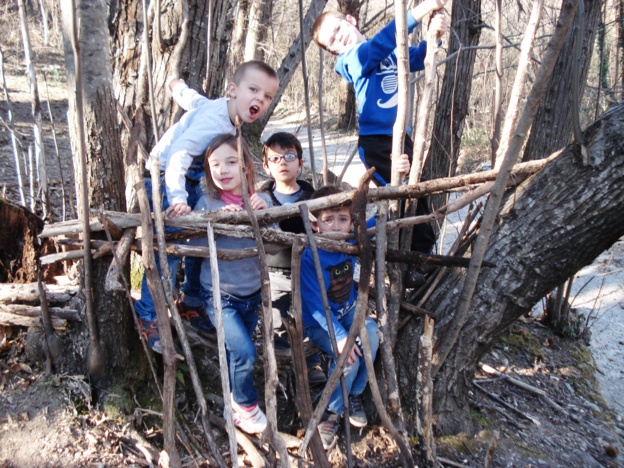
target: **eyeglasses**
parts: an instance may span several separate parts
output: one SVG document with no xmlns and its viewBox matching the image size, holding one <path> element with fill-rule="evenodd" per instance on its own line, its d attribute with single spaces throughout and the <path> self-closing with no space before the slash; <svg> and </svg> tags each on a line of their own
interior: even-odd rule
<svg viewBox="0 0 624 468">
<path fill-rule="evenodd" d="M 275 164 L 280 162 L 283 158 L 286 162 L 291 162 L 296 160 L 298 158 L 297 154 L 291 153 L 285 153 L 287 154 L 277 156 L 273 156 L 267 157 L 268 161 Z"/>
</svg>

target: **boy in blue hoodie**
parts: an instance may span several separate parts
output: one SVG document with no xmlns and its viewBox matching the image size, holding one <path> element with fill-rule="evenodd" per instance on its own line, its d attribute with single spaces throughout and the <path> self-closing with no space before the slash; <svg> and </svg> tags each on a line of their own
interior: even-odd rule
<svg viewBox="0 0 624 468">
<path fill-rule="evenodd" d="M 359 155 L 367 168 L 376 167 L 376 172 L 373 180 L 377 186 L 389 185 L 391 178 L 391 156 L 393 127 L 397 117 L 398 91 L 396 44 L 396 26 L 394 20 L 369 40 L 357 29 L 357 21 L 353 16 L 334 11 L 326 11 L 318 17 L 312 27 L 312 36 L 317 45 L 337 57 L 335 71 L 348 82 L 353 84 L 358 102 L 359 146 Z M 426 0 L 407 12 L 408 33 L 411 33 L 425 16 L 444 7 L 446 0 Z M 426 223 L 414 226 L 412 249 L 430 254 L 436 240 L 432 227 Z M 409 67 L 412 72 L 424 69 L 424 60 L 427 49 L 426 41 L 421 41 L 419 45 L 409 47 Z M 431 21 L 430 29 L 441 34 L 447 30 L 445 15 L 434 15 Z M 406 135 L 404 149 L 411 161 L 413 150 L 413 141 Z M 418 204 L 417 215 L 429 213 L 428 203 L 421 199 Z"/>
</svg>

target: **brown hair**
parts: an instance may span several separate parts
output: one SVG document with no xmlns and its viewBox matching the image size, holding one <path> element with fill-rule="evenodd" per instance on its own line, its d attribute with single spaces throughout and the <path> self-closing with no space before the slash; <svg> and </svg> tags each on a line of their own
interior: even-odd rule
<svg viewBox="0 0 624 468">
<path fill-rule="evenodd" d="M 317 17 L 312 26 L 311 33 L 313 41 L 322 49 L 331 53 L 333 53 L 327 49 L 327 44 L 322 43 L 319 38 L 321 28 L 323 24 L 327 18 L 334 18 L 340 20 L 346 19 L 346 15 L 340 12 L 331 10 L 323 13 Z"/>
<path fill-rule="evenodd" d="M 270 136 L 265 142 L 262 149 L 263 161 L 265 165 L 268 165 L 267 155 L 268 149 L 277 146 L 281 147 L 283 149 L 295 149 L 298 159 L 301 160 L 303 156 L 303 152 L 301 144 L 297 137 L 290 133 L 286 132 L 277 132 Z"/>
<path fill-rule="evenodd" d="M 316 199 L 341 193 L 345 192 L 341 187 L 334 185 L 325 185 L 314 191 L 310 197 L 310 200 Z M 338 209 L 342 207 L 336 207 L 332 208 L 325 208 L 317 210 L 312 211 L 312 214 L 316 217 L 321 216 L 319 215 L 325 211 L 333 211 Z"/>
<path fill-rule="evenodd" d="M 237 143 L 238 139 L 235 135 L 229 134 L 221 134 L 213 139 L 205 153 L 205 161 L 204 159 L 207 186 L 209 194 L 214 198 L 220 198 L 219 195 L 220 190 L 215 183 L 212 177 L 209 164 L 209 158 L 216 149 L 225 144 L 236 150 L 238 149 Z M 241 140 L 246 175 L 249 194 L 255 193 L 255 168 L 252 155 L 246 142 Z"/>
<path fill-rule="evenodd" d="M 243 63 L 237 67 L 235 72 L 233 81 L 236 85 L 240 85 L 240 84 L 245 77 L 247 72 L 252 69 L 255 69 L 264 73 L 269 77 L 274 79 L 279 80 L 278 76 L 276 72 L 271 66 L 266 63 L 262 61 L 256 60 L 252 60 Z"/>
</svg>

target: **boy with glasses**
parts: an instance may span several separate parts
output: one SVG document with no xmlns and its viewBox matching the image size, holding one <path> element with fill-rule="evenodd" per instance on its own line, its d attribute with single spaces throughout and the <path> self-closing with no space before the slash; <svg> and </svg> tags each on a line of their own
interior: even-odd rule
<svg viewBox="0 0 624 468">
<path fill-rule="evenodd" d="M 308 200 L 314 191 L 313 187 L 309 182 L 297 178 L 303 167 L 303 153 L 301 144 L 295 136 L 286 132 L 277 132 L 267 139 L 263 146 L 263 166 L 268 175 L 273 179 L 262 185 L 261 190 L 269 195 L 274 206 L 280 206 Z M 279 349 L 286 349 L 290 347 L 282 318 L 286 316 L 291 306 L 292 297 L 291 292 L 291 255 L 292 249 L 285 249 L 274 255 L 267 255 L 267 264 L 270 276 L 275 346 Z M 321 367 L 321 361 L 319 353 L 314 353 L 306 358 L 308 370 L 308 380 L 310 385 L 325 383 L 326 377 Z M 305 233 L 305 229 L 302 219 L 298 216 L 279 221 L 280 229 L 286 232 L 299 233 Z M 283 385 L 283 378 L 279 378 Z"/>
</svg>

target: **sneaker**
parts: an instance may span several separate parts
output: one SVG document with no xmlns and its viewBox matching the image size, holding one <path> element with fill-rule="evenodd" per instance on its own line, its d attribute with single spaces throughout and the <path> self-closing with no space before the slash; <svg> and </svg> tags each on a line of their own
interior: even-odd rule
<svg viewBox="0 0 624 468">
<path fill-rule="evenodd" d="M 321 367 L 317 365 L 312 367 L 308 369 L 308 378 L 309 384 L 321 384 L 326 382 L 327 378 Z"/>
<path fill-rule="evenodd" d="M 192 327 L 201 332 L 208 333 L 214 333 L 215 329 L 208 315 L 204 306 L 195 307 L 187 305 L 182 298 L 181 298 L 176 301 L 176 307 L 182 319 L 189 321 Z"/>
<path fill-rule="evenodd" d="M 157 320 L 149 321 L 151 320 L 144 320 L 140 317 L 138 317 L 138 327 L 137 331 L 143 336 L 147 344 L 151 350 L 157 353 L 162 354 L 162 350 L 160 338 L 159 333 Z"/>
<path fill-rule="evenodd" d="M 232 399 L 232 406 L 233 420 L 235 425 L 245 432 L 251 434 L 255 434 L 262 433 L 266 428 L 267 424 L 267 420 L 265 415 L 257 403 L 247 407 L 239 405 L 234 401 Z"/>
<path fill-rule="evenodd" d="M 349 421 L 352 426 L 359 428 L 365 427 L 368 424 L 367 417 L 364 411 L 361 395 L 349 395 Z"/>
<path fill-rule="evenodd" d="M 318 430 L 323 446 L 324 450 L 331 450 L 336 443 L 337 439 L 336 435 L 338 431 L 340 420 L 340 415 L 330 412 L 326 412 L 325 415 L 327 416 L 318 426 Z"/>
</svg>

